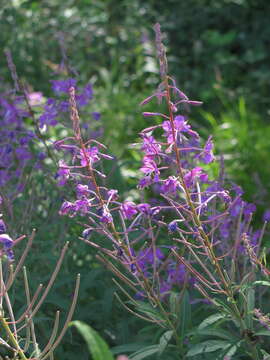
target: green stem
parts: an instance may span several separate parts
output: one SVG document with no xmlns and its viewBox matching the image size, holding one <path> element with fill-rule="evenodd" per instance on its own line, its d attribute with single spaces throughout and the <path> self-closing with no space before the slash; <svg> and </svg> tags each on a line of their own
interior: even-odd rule
<svg viewBox="0 0 270 360">
<path fill-rule="evenodd" d="M 5 318 L 4 317 L 0 317 L 0 321 L 2 325 L 6 332 L 6 333 L 12 344 L 16 349 L 19 355 L 21 360 L 28 360 L 23 351 L 20 347 L 15 337 L 10 329 L 8 324 Z"/>
</svg>

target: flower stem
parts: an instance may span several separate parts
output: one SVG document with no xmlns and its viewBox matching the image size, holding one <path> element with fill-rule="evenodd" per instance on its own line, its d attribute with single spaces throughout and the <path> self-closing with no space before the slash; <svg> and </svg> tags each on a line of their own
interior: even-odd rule
<svg viewBox="0 0 270 360">
<path fill-rule="evenodd" d="M 9 327 L 9 326 L 6 320 L 2 315 L 0 318 L 0 321 L 2 325 L 6 332 L 6 333 L 12 344 L 16 349 L 19 355 L 21 360 L 27 360 L 27 358 L 24 353 L 22 349 L 20 347 L 17 341 Z"/>
</svg>

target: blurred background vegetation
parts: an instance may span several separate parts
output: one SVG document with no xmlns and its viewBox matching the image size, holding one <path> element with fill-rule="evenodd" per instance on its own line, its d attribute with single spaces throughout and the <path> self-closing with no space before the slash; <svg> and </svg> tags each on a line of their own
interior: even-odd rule
<svg viewBox="0 0 270 360">
<path fill-rule="evenodd" d="M 165 35 L 170 73 L 177 81 L 178 85 L 191 99 L 204 101 L 204 105 L 191 113 L 190 120 L 206 138 L 211 133 L 215 137 L 216 154 L 224 155 L 226 172 L 231 180 L 236 182 L 244 188 L 247 200 L 259 203 L 259 215 L 266 208 L 270 208 L 270 168 L 269 164 L 270 144 L 270 100 L 269 93 L 270 71 L 270 2 L 266 0 L 146 0 L 11 0 L 1 2 L 0 73 L 2 82 L 13 84 L 2 50 L 10 48 L 19 75 L 32 91 L 42 91 L 45 97 L 52 95 L 49 80 L 59 78 L 57 70 L 63 61 L 69 70 L 64 76 L 75 76 L 83 86 L 89 79 L 94 86 L 95 96 L 91 111 L 100 111 L 104 142 L 119 159 L 120 166 L 111 181 L 121 191 L 125 191 L 134 185 L 133 173 L 127 171 L 129 164 L 135 165 L 139 158 L 137 152 L 128 145 L 138 140 L 137 133 L 147 125 L 141 114 L 139 103 L 154 90 L 160 80 L 155 54 L 153 24 L 159 22 Z M 43 274 L 45 279 L 64 241 L 71 240 L 71 251 L 57 286 L 55 295 L 48 299 L 52 307 L 45 310 L 40 319 L 40 331 L 45 335 L 52 324 L 46 321 L 51 319 L 54 308 L 65 308 L 72 291 L 71 284 L 76 272 L 82 272 L 82 283 L 79 304 L 75 318 L 86 321 L 99 331 L 111 346 L 145 340 L 150 333 L 140 332 L 142 322 L 135 320 L 113 302 L 113 287 L 108 273 L 95 262 L 93 251 L 76 240 L 81 227 L 57 216 L 62 197 L 43 176 L 38 176 L 33 179 L 24 195 L 33 198 L 33 209 L 37 203 L 40 209 L 32 212 L 31 222 L 39 231 L 29 262 L 29 268 L 37 284 L 40 280 L 36 274 Z M 87 351 L 81 350 L 81 339 L 71 330 L 59 351 L 59 358 L 73 359 L 79 348 L 81 359 L 88 359 Z M 17 200 L 16 210 L 18 219 L 24 206 L 25 198 Z M 48 193 L 54 194 L 53 201 L 48 199 Z M 20 223 L 20 230 L 27 231 Z M 62 356 L 64 350 L 67 355 Z"/>
</svg>

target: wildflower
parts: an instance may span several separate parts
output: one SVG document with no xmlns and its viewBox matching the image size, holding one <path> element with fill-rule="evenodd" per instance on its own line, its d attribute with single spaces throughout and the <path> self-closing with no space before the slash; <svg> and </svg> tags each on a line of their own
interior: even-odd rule
<svg viewBox="0 0 270 360">
<path fill-rule="evenodd" d="M 151 176 L 146 176 L 144 177 L 139 180 L 138 187 L 140 189 L 142 189 L 149 186 L 153 183 L 153 180 Z"/>
<path fill-rule="evenodd" d="M 212 136 L 210 136 L 207 141 L 203 150 L 197 157 L 201 160 L 206 164 L 208 164 L 212 162 L 215 158 L 213 154 L 213 145 Z"/>
<path fill-rule="evenodd" d="M 180 184 L 178 180 L 175 176 L 169 176 L 169 178 L 165 180 L 161 187 L 161 192 L 166 194 L 167 193 L 175 193 Z"/>
<path fill-rule="evenodd" d="M 252 203 L 244 203 L 243 211 L 244 215 L 248 216 L 252 214 L 256 211 L 256 205 Z"/>
<path fill-rule="evenodd" d="M 59 215 L 69 215 L 71 217 L 75 216 L 75 205 L 72 203 L 68 201 L 64 201 L 64 203 L 63 203 L 59 212 Z"/>
<path fill-rule="evenodd" d="M 82 237 L 85 239 L 88 239 L 90 236 L 92 232 L 92 228 L 87 228 L 85 229 L 84 229 L 82 233 Z"/>
<path fill-rule="evenodd" d="M 159 173 L 157 165 L 154 160 L 152 156 L 148 155 L 143 157 L 143 165 L 140 169 L 142 172 L 148 175 L 154 172 L 155 174 Z"/>
<path fill-rule="evenodd" d="M 102 223 L 107 224 L 112 222 L 113 220 L 112 216 L 109 211 L 108 207 L 105 205 L 104 205 L 102 210 L 102 214 L 100 220 Z"/>
<path fill-rule="evenodd" d="M 90 204 L 90 200 L 84 198 L 82 199 L 76 200 L 74 204 L 74 209 L 75 213 L 80 213 L 82 215 L 86 215 L 88 213 Z"/>
<path fill-rule="evenodd" d="M 153 136 L 146 134 L 142 134 L 143 144 L 141 148 L 147 155 L 158 155 L 161 149 L 161 145 L 157 143 L 157 142 Z"/>
<path fill-rule="evenodd" d="M 174 128 L 176 137 L 182 133 L 186 133 L 194 137 L 198 137 L 199 136 L 196 132 L 192 130 L 190 125 L 186 123 L 188 122 L 187 121 L 185 117 L 181 115 L 177 115 L 174 119 L 173 124 L 174 122 Z M 173 138 L 173 130 L 170 121 L 164 121 L 162 124 L 163 129 L 164 129 L 168 144 L 169 144 L 173 143 L 174 139 Z"/>
<path fill-rule="evenodd" d="M 164 257 L 164 255 L 160 249 L 160 248 L 157 247 L 154 252 L 152 246 L 151 248 L 147 248 L 140 251 L 139 252 L 137 256 L 137 262 L 141 269 L 145 272 L 147 269 L 152 267 L 155 262 L 158 267 L 158 265 Z"/>
<path fill-rule="evenodd" d="M 175 284 L 179 284 L 184 282 L 186 274 L 185 266 L 182 264 L 175 266 L 174 264 L 170 264 L 168 270 L 168 280 L 167 278 L 168 283 L 172 285 Z"/>
<path fill-rule="evenodd" d="M 82 107 L 88 104 L 89 102 L 93 97 L 93 91 L 92 86 L 89 82 L 82 90 L 80 94 L 77 94 L 75 98 L 76 98 L 76 103 L 78 107 Z M 74 87 L 73 84 L 72 87 Z"/>
<path fill-rule="evenodd" d="M 42 105 L 43 101 L 43 97 L 41 92 L 30 92 L 32 93 L 28 93 L 27 96 L 29 103 L 29 104 L 31 107 L 36 106 Z"/>
<path fill-rule="evenodd" d="M 198 178 L 203 182 L 207 182 L 208 178 L 207 174 L 203 172 L 201 167 L 195 167 L 195 168 L 186 173 L 186 174 L 184 177 L 185 182 L 187 187 L 189 188 L 193 186 Z"/>
<path fill-rule="evenodd" d="M 136 205 L 135 203 L 130 201 L 127 201 L 122 204 L 121 205 L 121 212 L 122 212 L 125 219 L 131 219 L 137 212 Z"/>
<path fill-rule="evenodd" d="M 80 150 L 80 154 L 79 157 L 81 160 L 81 165 L 83 166 L 87 166 L 88 163 L 92 164 L 100 160 L 98 147 L 94 146 L 86 149 L 86 151 Z"/>
<path fill-rule="evenodd" d="M 270 221 L 270 209 L 267 209 L 264 213 L 263 217 L 263 221 L 268 222 Z"/>
<path fill-rule="evenodd" d="M 118 190 L 112 189 L 110 189 L 107 194 L 108 194 L 108 198 L 109 200 L 107 201 L 116 200 L 118 197 Z"/>
<path fill-rule="evenodd" d="M 177 225 L 177 221 L 175 220 L 171 221 L 168 225 L 168 229 L 170 232 L 174 232 L 177 231 L 178 227 Z"/>
<path fill-rule="evenodd" d="M 7 257 L 9 261 L 13 261 L 14 259 L 14 255 L 12 250 L 13 242 L 13 241 L 8 234 L 1 234 L 0 237 L 0 244 L 2 244 L 2 253 L 4 253 Z"/>
<path fill-rule="evenodd" d="M 94 120 L 98 121 L 99 119 L 100 121 L 101 114 L 98 112 L 92 112 L 91 114 Z"/>
<path fill-rule="evenodd" d="M 3 220 L 1 218 L 0 221 L 0 234 L 2 234 L 6 233 L 6 226 Z"/>
<path fill-rule="evenodd" d="M 59 163 L 59 169 L 56 175 L 56 176 L 58 179 L 58 185 L 60 186 L 64 186 L 69 178 L 70 176 L 70 170 L 67 166 L 65 162 L 62 160 L 60 160 Z"/>
<path fill-rule="evenodd" d="M 39 116 L 40 127 L 42 128 L 47 125 L 54 126 L 58 125 L 57 124 L 57 120 L 56 119 L 58 115 L 58 112 L 56 100 L 51 98 L 48 98 L 46 105 L 44 107 L 44 111 L 40 117 Z"/>
<path fill-rule="evenodd" d="M 76 80 L 71 78 L 64 80 L 51 80 L 52 86 L 52 90 L 58 95 L 62 93 L 64 93 L 68 94 L 70 88 L 76 86 Z"/>
<path fill-rule="evenodd" d="M 78 184 L 76 188 L 77 197 L 80 199 L 84 197 L 89 195 L 90 193 L 90 191 L 87 185 Z"/>
</svg>

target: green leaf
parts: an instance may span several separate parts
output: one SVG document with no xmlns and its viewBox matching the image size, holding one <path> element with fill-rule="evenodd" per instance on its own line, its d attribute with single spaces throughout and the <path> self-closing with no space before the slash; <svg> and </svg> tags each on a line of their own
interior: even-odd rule
<svg viewBox="0 0 270 360">
<path fill-rule="evenodd" d="M 80 321 L 72 321 L 69 326 L 75 326 L 86 342 L 89 350 L 93 358 L 93 360 L 114 360 L 111 351 L 110 351 L 108 346 L 105 341 L 101 338 L 97 332 L 88 325 Z"/>
<path fill-rule="evenodd" d="M 221 313 L 217 313 L 215 314 L 214 314 L 203 320 L 202 322 L 198 327 L 199 330 L 201 330 L 216 322 L 221 319 L 223 319 L 227 316 L 226 315 Z"/>
<path fill-rule="evenodd" d="M 161 355 L 163 353 L 167 346 L 171 338 L 172 338 L 173 332 L 172 330 L 168 330 L 170 331 L 166 331 L 160 338 L 159 345 L 159 355 Z"/>
<path fill-rule="evenodd" d="M 129 356 L 129 359 L 132 360 L 140 360 L 145 358 L 158 352 L 159 352 L 159 345 L 150 345 L 152 346 L 148 346 L 136 352 Z"/>
<path fill-rule="evenodd" d="M 270 360 L 270 354 L 266 352 L 266 351 L 262 349 L 261 352 L 261 353 L 264 357 L 263 356 L 263 360 Z"/>
<path fill-rule="evenodd" d="M 133 352 L 137 351 L 143 347 L 149 346 L 147 344 L 139 343 L 129 343 L 131 344 L 127 344 L 116 346 L 112 348 L 111 347 L 111 352 L 116 355 L 116 354 L 120 354 Z"/>
<path fill-rule="evenodd" d="M 247 322 L 247 327 L 252 330 L 253 328 L 253 312 L 255 305 L 255 293 L 254 289 L 251 288 L 247 290 L 247 312 L 246 316 Z"/>
<path fill-rule="evenodd" d="M 202 328 L 204 329 L 196 330 L 190 334 L 196 335 L 212 337 L 227 340 L 231 340 L 229 341 L 235 340 L 235 335 L 228 331 L 223 330 L 214 328 Z"/>
<path fill-rule="evenodd" d="M 173 290 L 170 294 L 169 302 L 170 304 L 170 312 L 177 317 L 178 310 L 179 306 L 179 293 L 173 292 Z"/>
<path fill-rule="evenodd" d="M 185 292 L 182 299 L 180 311 L 180 339 L 183 341 L 185 335 L 188 328 L 189 328 L 191 320 L 191 310 L 190 299 L 188 291 L 185 291 Z"/>
<path fill-rule="evenodd" d="M 212 352 L 219 350 L 225 350 L 225 349 L 230 347 L 230 343 L 226 342 L 228 341 L 216 340 L 209 340 L 195 345 L 188 351 L 187 356 L 189 357 L 201 354 Z"/>
<path fill-rule="evenodd" d="M 143 301 L 136 301 L 137 309 L 139 311 L 147 315 L 156 320 L 164 320 L 164 317 L 153 307 L 150 304 L 142 302 Z"/>
<path fill-rule="evenodd" d="M 268 330 L 264 329 L 266 330 L 261 330 L 255 333 L 255 336 L 270 336 L 270 330 Z"/>
<path fill-rule="evenodd" d="M 269 286 L 270 286 L 270 282 L 262 280 L 260 281 L 256 281 L 252 283 L 252 287 L 254 285 Z"/>
</svg>

